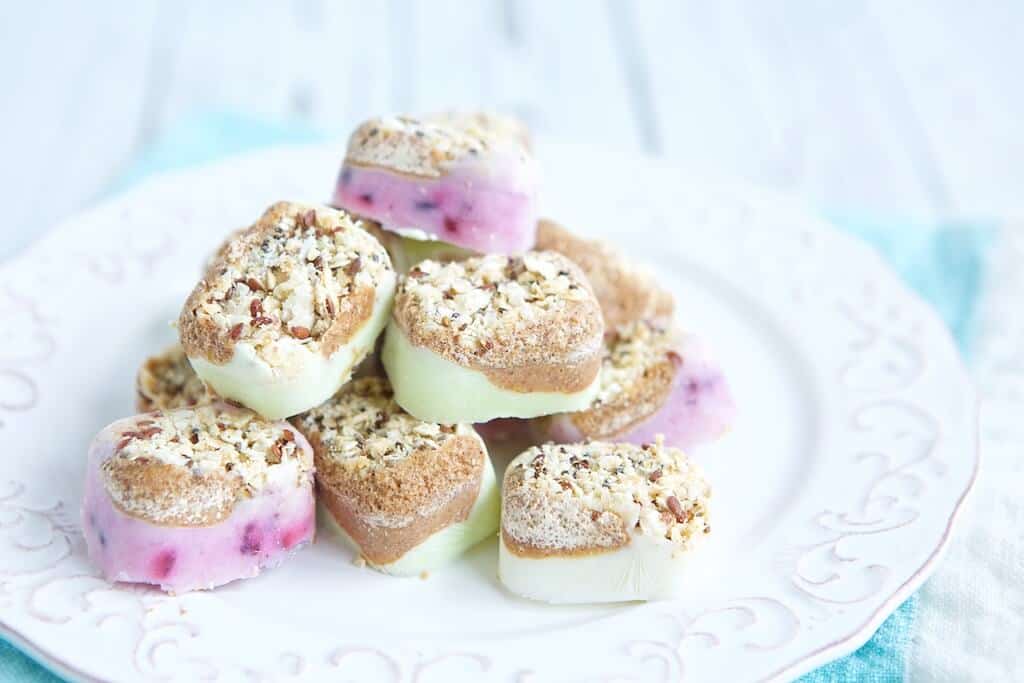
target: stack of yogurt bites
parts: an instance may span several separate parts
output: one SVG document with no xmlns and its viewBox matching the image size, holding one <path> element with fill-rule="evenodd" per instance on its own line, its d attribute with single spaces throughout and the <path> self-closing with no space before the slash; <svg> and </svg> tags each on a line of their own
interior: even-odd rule
<svg viewBox="0 0 1024 683">
<path fill-rule="evenodd" d="M 716 438 L 729 427 L 735 410 L 725 380 L 704 344 L 674 327 L 672 295 L 606 243 L 584 239 L 537 215 L 538 171 L 526 129 L 517 121 L 488 113 L 370 119 L 353 132 L 330 207 L 283 201 L 273 205 L 250 227 L 233 233 L 207 263 L 177 322 L 180 344 L 146 361 L 138 374 L 138 414 L 102 429 L 90 448 L 82 519 L 90 557 L 109 580 L 152 584 L 173 592 L 211 588 L 279 564 L 314 539 L 316 502 L 363 564 L 393 575 L 419 575 L 454 560 L 479 541 L 499 534 L 499 578 L 512 593 L 548 602 L 622 601 L 670 596 L 682 586 L 681 566 L 709 531 L 709 484 L 682 450 Z M 511 438 L 535 444 L 510 461 L 499 486 L 487 446 Z"/>
</svg>

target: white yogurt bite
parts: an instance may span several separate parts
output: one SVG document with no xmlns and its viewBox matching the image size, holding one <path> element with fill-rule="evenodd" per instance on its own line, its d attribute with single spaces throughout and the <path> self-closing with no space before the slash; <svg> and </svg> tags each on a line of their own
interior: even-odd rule
<svg viewBox="0 0 1024 683">
<path fill-rule="evenodd" d="M 669 446 L 685 449 L 716 439 L 727 431 L 735 418 L 735 405 L 725 376 L 705 345 L 697 338 L 654 323 L 640 321 L 622 326 L 607 336 L 601 374 L 601 386 L 593 402 L 585 410 L 535 419 L 531 429 L 539 439 L 567 443 L 589 440 L 609 440 L 639 444 L 651 442 L 660 434 Z"/>
<path fill-rule="evenodd" d="M 671 323 L 674 307 L 674 301 L 671 293 L 661 288 L 650 273 L 642 267 L 625 259 L 615 247 L 600 240 L 587 240 L 573 234 L 553 221 L 544 219 L 539 222 L 537 237 L 537 249 L 549 250 L 564 254 L 579 266 L 591 284 L 604 315 L 606 330 L 613 332 L 621 326 L 643 320 L 667 326 Z"/>
<path fill-rule="evenodd" d="M 440 424 L 418 420 L 401 409 L 394 401 L 387 379 L 370 377 L 352 381 L 328 402 L 292 420 L 298 429 L 306 435 L 314 450 L 319 500 L 343 538 L 353 545 L 369 566 L 393 575 L 414 576 L 446 564 L 498 529 L 500 498 L 493 468 L 481 439 L 467 424 Z"/>
<path fill-rule="evenodd" d="M 171 592 L 211 588 L 234 580 L 256 576 L 263 569 L 276 566 L 312 539 L 315 529 L 315 507 L 313 493 L 313 452 L 305 438 L 285 422 L 268 422 L 252 412 L 219 402 L 190 409 L 148 413 L 119 420 L 104 428 L 90 445 L 81 523 L 90 559 L 109 581 L 149 583 Z"/>
<path fill-rule="evenodd" d="M 169 410 L 194 406 L 210 402 L 212 398 L 202 381 L 196 374 L 180 344 L 174 344 L 159 354 L 146 359 L 137 374 L 136 381 L 137 396 L 136 405 L 139 412 L 148 412 L 156 410 Z"/>
<path fill-rule="evenodd" d="M 459 115 L 429 119 L 406 116 L 375 118 L 364 123 L 351 135 L 332 203 L 379 222 L 384 229 L 419 239 L 435 239 L 479 252 L 517 253 L 532 247 L 536 233 L 538 172 L 536 163 L 515 133 L 487 118 Z"/>
<path fill-rule="evenodd" d="M 481 422 L 500 417 L 531 417 L 581 409 L 589 405 L 598 391 L 604 329 L 598 304 L 579 268 L 565 257 L 552 252 L 528 252 L 520 256 L 488 255 L 445 264 L 427 260 L 412 268 L 399 286 L 382 351 L 382 361 L 393 385 L 397 402 L 409 413 L 423 420 L 442 423 Z"/>
<path fill-rule="evenodd" d="M 695 547 L 711 529 L 708 519 L 708 507 L 711 491 L 699 467 L 688 460 L 681 451 L 656 443 L 643 446 L 595 442 L 586 444 L 562 445 L 549 444 L 527 450 L 508 464 L 503 481 L 499 578 L 510 591 L 527 598 L 553 603 L 588 603 L 642 600 L 676 596 L 686 588 L 685 564 Z"/>
<path fill-rule="evenodd" d="M 387 321 L 395 286 L 395 275 L 385 249 L 347 213 L 324 207 L 281 201 L 268 209 L 255 225 L 228 241 L 184 305 L 179 320 L 180 341 L 197 375 L 220 396 L 237 401 L 271 419 L 293 416 L 328 399 L 350 376 L 354 367 L 373 349 L 374 342 Z"/>
</svg>

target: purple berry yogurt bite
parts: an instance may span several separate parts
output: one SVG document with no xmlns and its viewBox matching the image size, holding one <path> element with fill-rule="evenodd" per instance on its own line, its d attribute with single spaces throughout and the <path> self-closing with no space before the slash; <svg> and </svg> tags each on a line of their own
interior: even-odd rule
<svg viewBox="0 0 1024 683">
<path fill-rule="evenodd" d="M 607 337 L 598 395 L 587 409 L 537 419 L 531 423 L 535 435 L 541 440 L 570 443 L 593 439 L 639 444 L 652 442 L 661 434 L 667 446 L 685 449 L 716 439 L 729 429 L 735 417 L 735 406 L 725 377 L 705 346 L 696 337 L 680 335 L 668 328 L 641 321 L 618 328 L 618 332 Z"/>
<path fill-rule="evenodd" d="M 467 116 L 446 115 L 421 119 L 404 116 L 371 119 L 360 126 L 350 138 L 345 160 L 336 185 L 333 204 L 380 223 L 384 229 L 424 241 L 437 240 L 479 252 L 508 254 L 531 249 L 536 236 L 538 167 L 518 136 L 503 128 Z"/>
<path fill-rule="evenodd" d="M 247 410 L 219 402 L 190 409 L 148 413 L 112 422 L 96 436 L 89 450 L 82 520 L 89 557 L 109 581 L 153 584 L 169 592 L 209 589 L 237 579 L 255 577 L 262 569 L 277 566 L 314 537 L 315 525 L 313 486 L 313 451 L 306 439 L 285 422 L 269 422 Z"/>
</svg>

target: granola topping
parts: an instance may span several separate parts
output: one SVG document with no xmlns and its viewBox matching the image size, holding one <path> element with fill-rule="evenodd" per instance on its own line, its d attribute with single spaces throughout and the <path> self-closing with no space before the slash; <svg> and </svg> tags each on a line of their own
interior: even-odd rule
<svg viewBox="0 0 1024 683">
<path fill-rule="evenodd" d="M 280 345 L 304 346 L 314 351 L 320 350 L 321 339 L 336 321 L 336 314 L 351 309 L 345 302 L 357 292 L 376 289 L 392 275 L 391 263 L 383 247 L 362 229 L 364 223 L 344 212 L 320 206 L 281 202 L 268 209 L 257 223 L 227 243 L 214 260 L 183 313 L 211 322 L 232 343 L 250 343 L 264 360 L 272 362 L 277 354 L 286 352 Z"/>
<path fill-rule="evenodd" d="M 545 445 L 531 448 L 514 466 L 520 471 L 523 487 L 545 497 L 577 499 L 594 514 L 613 512 L 621 518 L 626 528 L 656 538 L 665 538 L 684 550 L 698 537 L 710 532 L 707 507 L 711 492 L 700 468 L 677 449 L 665 447 L 660 438 L 657 443 L 642 446 L 596 442 L 574 445 Z"/>
<path fill-rule="evenodd" d="M 495 340 L 514 339 L 520 332 L 545 321 L 556 322 L 576 304 L 595 302 L 588 284 L 576 266 L 563 256 L 553 252 L 528 252 L 519 256 L 489 255 L 448 263 L 426 260 L 411 269 L 399 288 L 396 305 L 408 325 L 415 325 L 420 333 L 445 332 L 460 351 L 476 354 L 489 351 Z"/>
<path fill-rule="evenodd" d="M 421 421 L 404 412 L 394 400 L 390 385 L 384 378 L 366 377 L 351 382 L 333 399 L 295 419 L 300 430 L 307 434 L 315 433 L 327 454 L 336 461 L 354 469 L 378 468 L 396 463 L 422 449 L 433 451 L 440 450 L 445 441 L 455 435 L 476 435 L 469 425 L 445 425 Z"/>
<path fill-rule="evenodd" d="M 300 471 L 309 470 L 309 465 L 303 465 L 303 455 L 291 431 L 276 424 L 267 422 L 248 410 L 227 409 L 214 405 L 204 405 L 196 408 L 146 414 L 118 434 L 114 453 L 106 465 L 117 460 L 156 461 L 184 468 L 196 475 L 228 471 L 241 479 L 251 492 L 260 491 L 273 477 L 273 469 L 282 465 L 297 464 Z"/>
</svg>

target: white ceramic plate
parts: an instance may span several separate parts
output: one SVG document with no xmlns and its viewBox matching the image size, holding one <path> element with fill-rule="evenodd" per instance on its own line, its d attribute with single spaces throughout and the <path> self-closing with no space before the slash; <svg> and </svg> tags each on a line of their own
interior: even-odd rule
<svg viewBox="0 0 1024 683">
<path fill-rule="evenodd" d="M 394 579 L 352 566 L 350 554 L 325 531 L 315 545 L 278 570 L 210 592 L 172 597 L 142 588 L 114 587 L 97 578 L 85 558 L 78 517 L 85 450 L 94 431 L 133 410 L 133 377 L 140 360 L 174 338 L 169 326 L 207 254 L 230 229 L 248 223 L 277 198 L 324 200 L 330 193 L 341 148 L 278 149 L 151 181 L 64 224 L 0 271 L 0 537 L 0 621 L 6 635 L 70 678 L 131 680 L 170 678 L 439 681 L 746 680 L 789 678 L 853 650 L 924 580 L 939 558 L 977 467 L 975 396 L 953 343 L 937 316 L 908 291 L 870 250 L 834 232 L 796 205 L 746 188 L 707 186 L 647 160 L 614 158 L 590 149 L 546 149 L 548 212 L 575 230 L 612 239 L 631 255 L 648 261 L 676 294 L 681 321 L 716 345 L 741 407 L 738 425 L 725 439 L 696 453 L 714 484 L 713 527 L 686 599 L 615 606 L 554 607 L 522 601 L 504 592 L 496 579 L 496 544 L 485 541 L 462 561 L 425 579 Z"/>
</svg>

